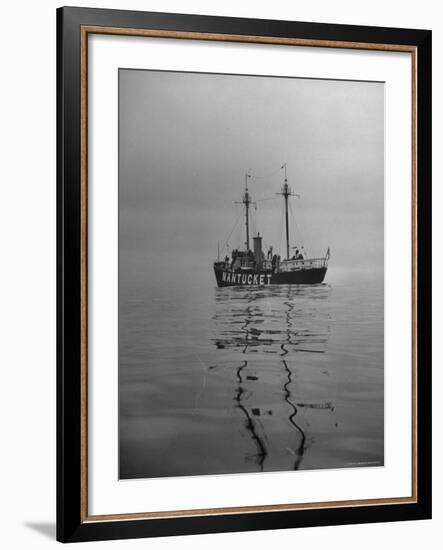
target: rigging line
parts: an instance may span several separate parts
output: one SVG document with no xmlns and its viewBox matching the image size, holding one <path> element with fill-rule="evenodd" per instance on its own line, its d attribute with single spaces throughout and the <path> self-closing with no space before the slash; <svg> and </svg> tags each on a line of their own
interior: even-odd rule
<svg viewBox="0 0 443 550">
<path fill-rule="evenodd" d="M 293 213 L 292 214 L 294 221 L 294 225 L 300 237 L 301 244 L 304 248 L 305 249 L 305 253 L 309 255 L 310 246 L 310 243 L 306 242 L 304 236 L 304 234 L 302 230 L 300 225 L 297 222 L 295 217 Z"/>
<path fill-rule="evenodd" d="M 253 236 L 256 234 L 257 228 L 256 211 L 254 214 L 252 210 L 250 214 L 250 222 Z"/>
<path fill-rule="evenodd" d="M 254 231 L 253 236 L 256 235 L 257 235 L 259 224 L 258 219 L 257 208 L 255 208 L 253 212 L 253 216 L 252 216 L 254 227 Z"/>
<path fill-rule="evenodd" d="M 275 200 L 279 197 L 276 196 L 272 196 L 274 197 L 269 197 L 261 199 L 256 200 L 255 202 L 261 202 L 271 200 Z"/>
<path fill-rule="evenodd" d="M 301 235 L 299 234 L 298 227 L 294 214 L 291 203 L 289 203 L 289 211 L 291 222 L 291 237 L 293 238 L 293 242 L 294 246 L 296 244 L 298 240 L 302 241 Z"/>
<path fill-rule="evenodd" d="M 235 222 L 235 223 L 223 245 L 221 250 L 225 250 L 224 249 L 227 245 L 234 231 L 237 226 L 241 216 L 243 215 L 243 212 L 240 211 Z"/>
<path fill-rule="evenodd" d="M 293 235 L 296 240 L 298 235 L 301 242 L 301 245 L 304 246 L 304 240 L 303 235 L 298 223 L 297 222 L 292 207 L 292 206 L 289 202 L 290 213 L 294 224 Z"/>
<path fill-rule="evenodd" d="M 284 168 L 284 164 L 283 166 L 281 166 L 276 170 L 270 173 L 263 175 L 258 175 L 250 174 L 250 177 L 253 179 L 264 179 L 269 178 L 275 175 L 279 172 Z"/>
</svg>

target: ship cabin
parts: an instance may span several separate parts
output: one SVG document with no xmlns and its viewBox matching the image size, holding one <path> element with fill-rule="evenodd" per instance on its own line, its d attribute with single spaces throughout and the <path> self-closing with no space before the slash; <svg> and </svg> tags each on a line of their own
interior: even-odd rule
<svg viewBox="0 0 443 550">
<path fill-rule="evenodd" d="M 226 257 L 224 261 L 215 262 L 219 267 L 227 270 L 237 272 L 260 271 L 270 272 L 275 270 L 276 265 L 280 262 L 280 257 L 276 255 L 271 259 L 267 259 L 262 249 L 262 238 L 258 232 L 257 237 L 253 237 L 254 246 L 254 250 L 240 250 L 236 249 L 232 251 L 231 258 Z"/>
</svg>

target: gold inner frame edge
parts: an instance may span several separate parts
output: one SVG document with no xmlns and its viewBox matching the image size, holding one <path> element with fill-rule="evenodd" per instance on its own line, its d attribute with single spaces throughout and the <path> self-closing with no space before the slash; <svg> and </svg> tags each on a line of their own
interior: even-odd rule
<svg viewBox="0 0 443 550">
<path fill-rule="evenodd" d="M 82 523 L 92 522 L 205 516 L 318 509 L 403 504 L 417 503 L 418 490 L 417 469 L 417 271 L 417 60 L 417 46 L 373 43 L 240 35 L 112 27 L 92 26 L 82 25 L 80 29 L 80 86 L 81 90 L 80 111 L 81 132 L 80 173 L 80 251 L 81 287 L 80 292 L 81 356 L 80 373 L 81 385 L 80 396 L 81 416 L 80 420 L 81 456 L 80 489 L 80 517 Z M 89 515 L 88 510 L 88 308 L 88 34 L 100 34 L 160 38 L 268 44 L 294 46 L 386 51 L 395 52 L 406 52 L 411 54 L 411 130 L 412 164 L 411 169 L 412 203 L 411 207 L 412 239 L 412 289 L 411 303 L 412 315 L 412 419 L 411 478 L 412 492 L 411 496 L 386 498 L 287 504 L 232 507 L 99 515 Z"/>
</svg>

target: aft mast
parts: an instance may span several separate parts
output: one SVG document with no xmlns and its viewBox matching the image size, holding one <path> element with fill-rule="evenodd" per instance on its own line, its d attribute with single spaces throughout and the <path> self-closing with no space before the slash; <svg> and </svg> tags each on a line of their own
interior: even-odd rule
<svg viewBox="0 0 443 550">
<path fill-rule="evenodd" d="M 278 194 L 283 196 L 285 201 L 285 213 L 286 235 L 286 257 L 289 261 L 290 257 L 290 252 L 289 231 L 289 226 L 288 203 L 288 196 L 294 196 L 299 197 L 299 195 L 295 195 L 291 193 L 291 190 L 288 184 L 287 175 L 287 167 L 286 162 L 282 167 L 285 171 L 285 175 L 284 184 L 282 188 L 282 192 Z"/>
</svg>

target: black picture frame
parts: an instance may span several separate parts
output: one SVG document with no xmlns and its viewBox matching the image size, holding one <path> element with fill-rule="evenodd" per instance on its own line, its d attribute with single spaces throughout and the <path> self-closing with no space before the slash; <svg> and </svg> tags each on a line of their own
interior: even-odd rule
<svg viewBox="0 0 443 550">
<path fill-rule="evenodd" d="M 255 530 L 425 519 L 431 518 L 431 31 L 393 28 L 250 19 L 68 7 L 57 9 L 57 540 L 67 542 Z M 82 282 L 81 227 L 82 198 L 81 191 L 81 30 L 84 26 L 232 35 L 307 40 L 407 46 L 414 48 L 416 53 L 416 223 L 417 231 L 416 254 L 416 347 L 417 365 L 415 389 L 416 423 L 416 476 L 417 492 L 415 502 L 371 505 L 342 506 L 338 505 L 325 508 L 214 514 L 138 519 L 86 520 L 82 511 L 82 457 L 85 451 L 82 441 L 82 386 L 85 382 L 80 366 L 82 350 L 81 286 Z"/>
</svg>

